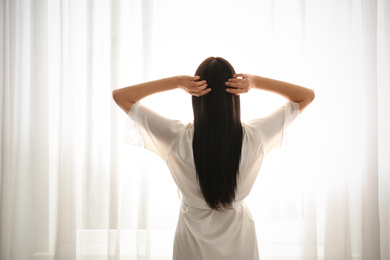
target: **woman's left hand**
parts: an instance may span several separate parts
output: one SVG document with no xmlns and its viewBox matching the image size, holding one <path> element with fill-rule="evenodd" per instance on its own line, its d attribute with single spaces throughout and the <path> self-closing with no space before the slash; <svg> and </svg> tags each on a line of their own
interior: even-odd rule
<svg viewBox="0 0 390 260">
<path fill-rule="evenodd" d="M 207 84 L 205 80 L 199 81 L 197 81 L 201 78 L 198 76 L 191 76 L 181 75 L 183 76 L 178 76 L 178 86 L 188 93 L 189 94 L 199 97 L 204 95 L 210 92 L 212 90 L 209 88 L 207 88 Z"/>
<path fill-rule="evenodd" d="M 237 96 L 243 93 L 248 93 L 251 88 L 254 87 L 254 78 L 252 75 L 248 74 L 244 74 L 240 73 L 242 74 L 234 74 L 232 78 L 228 80 L 225 84 L 229 88 L 226 88 L 226 91 Z"/>
</svg>

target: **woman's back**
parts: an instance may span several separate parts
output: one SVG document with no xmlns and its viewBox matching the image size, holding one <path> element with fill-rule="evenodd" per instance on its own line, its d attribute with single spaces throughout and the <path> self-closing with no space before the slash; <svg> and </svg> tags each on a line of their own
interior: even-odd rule
<svg viewBox="0 0 390 260">
<path fill-rule="evenodd" d="M 114 99 L 133 121 L 134 130 L 139 131 L 141 136 L 133 140 L 141 140 L 144 147 L 156 153 L 166 162 L 177 185 L 182 194 L 182 200 L 174 243 L 173 259 L 184 260 L 193 260 L 209 259 L 218 260 L 239 259 L 254 260 L 259 259 L 257 242 L 254 223 L 249 211 L 245 204 L 244 199 L 250 192 L 259 171 L 264 156 L 282 143 L 284 130 L 290 123 L 314 98 L 314 91 L 294 84 L 248 74 L 235 74 L 230 64 L 223 59 L 211 57 L 205 60 L 196 71 L 201 76 L 177 76 L 139 84 L 113 91 Z M 185 124 L 180 121 L 167 119 L 145 107 L 139 105 L 138 101 L 149 95 L 163 91 L 171 90 L 177 88 L 182 88 L 193 96 L 194 123 Z M 248 92 L 252 88 L 274 92 L 290 100 L 267 117 L 242 124 L 240 118 L 240 107 L 238 95 Z M 210 87 L 205 81 L 210 80 Z"/>
<path fill-rule="evenodd" d="M 192 146 L 194 127 L 193 123 L 185 124 L 180 121 L 167 119 L 148 109 L 136 103 L 128 114 L 138 125 L 145 147 L 156 153 L 166 162 L 182 196 L 182 200 L 174 243 L 174 259 L 258 259 L 258 250 L 254 223 L 250 213 L 243 200 L 248 196 L 255 181 L 265 154 L 282 143 L 283 129 L 300 113 L 296 103 L 290 102 L 265 118 L 253 120 L 243 124 L 242 155 L 240 163 L 236 199 L 232 209 L 217 211 L 210 208 L 204 198 L 197 179 Z"/>
</svg>

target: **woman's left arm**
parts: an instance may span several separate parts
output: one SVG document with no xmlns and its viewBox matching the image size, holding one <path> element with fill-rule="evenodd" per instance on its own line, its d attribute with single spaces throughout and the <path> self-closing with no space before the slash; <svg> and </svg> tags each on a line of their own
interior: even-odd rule
<svg viewBox="0 0 390 260">
<path fill-rule="evenodd" d="M 184 75 L 166 78 L 158 80 L 147 82 L 127 87 L 113 90 L 113 98 L 119 107 L 127 113 L 130 111 L 132 105 L 145 97 L 153 94 L 178 88 L 181 88 L 191 95 L 200 96 L 204 95 L 210 92 L 210 88 L 207 89 L 206 81 L 198 81 L 200 76 L 187 76 Z"/>
</svg>

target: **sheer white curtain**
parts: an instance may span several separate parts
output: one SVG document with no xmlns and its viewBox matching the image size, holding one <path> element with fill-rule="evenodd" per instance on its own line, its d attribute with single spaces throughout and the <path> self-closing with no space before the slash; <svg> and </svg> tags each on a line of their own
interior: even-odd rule
<svg viewBox="0 0 390 260">
<path fill-rule="evenodd" d="M 303 0 L 182 1 L 124 0 L 109 1 L 75 0 L 5 0 L 0 3 L 1 56 L 0 127 L 1 156 L 0 195 L 0 259 L 170 259 L 174 232 L 180 203 L 174 183 L 164 163 L 154 154 L 123 143 L 126 115 L 115 106 L 111 97 L 111 90 L 140 82 L 180 74 L 193 74 L 198 64 L 207 56 L 221 56 L 230 61 L 238 72 L 253 73 L 308 86 L 316 91 L 316 100 L 302 115 L 292 132 L 288 145 L 270 154 L 266 159 L 252 193 L 247 200 L 256 222 L 261 258 L 270 260 L 295 259 L 348 259 L 381 260 L 390 259 L 390 33 L 390 0 L 307 1 Z M 191 121 L 191 98 L 180 90 L 148 97 L 143 103 L 169 117 Z M 271 94 L 254 91 L 242 96 L 243 118 L 248 119 L 265 115 L 284 100 Z"/>
</svg>

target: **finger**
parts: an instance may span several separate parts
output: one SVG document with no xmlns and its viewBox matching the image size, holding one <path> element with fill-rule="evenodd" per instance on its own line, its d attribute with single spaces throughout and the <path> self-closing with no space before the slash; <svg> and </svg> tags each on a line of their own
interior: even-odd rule
<svg viewBox="0 0 390 260">
<path fill-rule="evenodd" d="M 211 90 L 209 87 L 208 89 L 200 90 L 201 89 L 191 90 L 190 93 L 191 95 L 196 96 L 198 97 L 207 93 Z"/>
<path fill-rule="evenodd" d="M 191 80 L 196 81 L 200 79 L 200 76 L 197 75 L 191 78 L 193 79 Z"/>
<path fill-rule="evenodd" d="M 245 78 L 245 74 L 241 73 L 237 74 L 234 74 L 233 77 L 236 78 L 240 77 Z"/>
<path fill-rule="evenodd" d="M 239 93 L 238 89 L 228 88 L 226 88 L 226 91 L 229 93 L 236 95 L 240 94 Z"/>
<path fill-rule="evenodd" d="M 198 87 L 198 91 L 201 91 L 206 89 L 208 85 L 206 84 L 204 84 Z"/>
<path fill-rule="evenodd" d="M 243 82 L 243 79 L 232 78 L 227 80 L 229 81 L 227 82 L 235 82 L 233 83 Z"/>
<path fill-rule="evenodd" d="M 246 93 L 247 91 L 239 89 L 228 88 L 225 90 L 229 93 L 233 94 L 237 96 L 243 93 Z"/>
<path fill-rule="evenodd" d="M 193 83 L 194 88 L 195 87 L 198 87 L 202 85 L 206 84 L 206 80 L 202 80 L 204 81 L 198 81 Z"/>
<path fill-rule="evenodd" d="M 198 96 L 198 97 L 208 94 L 211 90 L 211 88 L 207 88 L 209 89 L 206 89 L 200 92 Z"/>
<path fill-rule="evenodd" d="M 231 82 L 227 82 L 224 84 L 230 87 L 237 88 L 243 88 L 246 86 L 242 85 L 244 84 Z"/>
<path fill-rule="evenodd" d="M 194 95 L 198 95 L 200 92 L 206 89 L 208 85 L 206 84 L 202 84 L 204 85 L 189 88 L 188 90 L 190 93 L 190 94 Z"/>
</svg>

